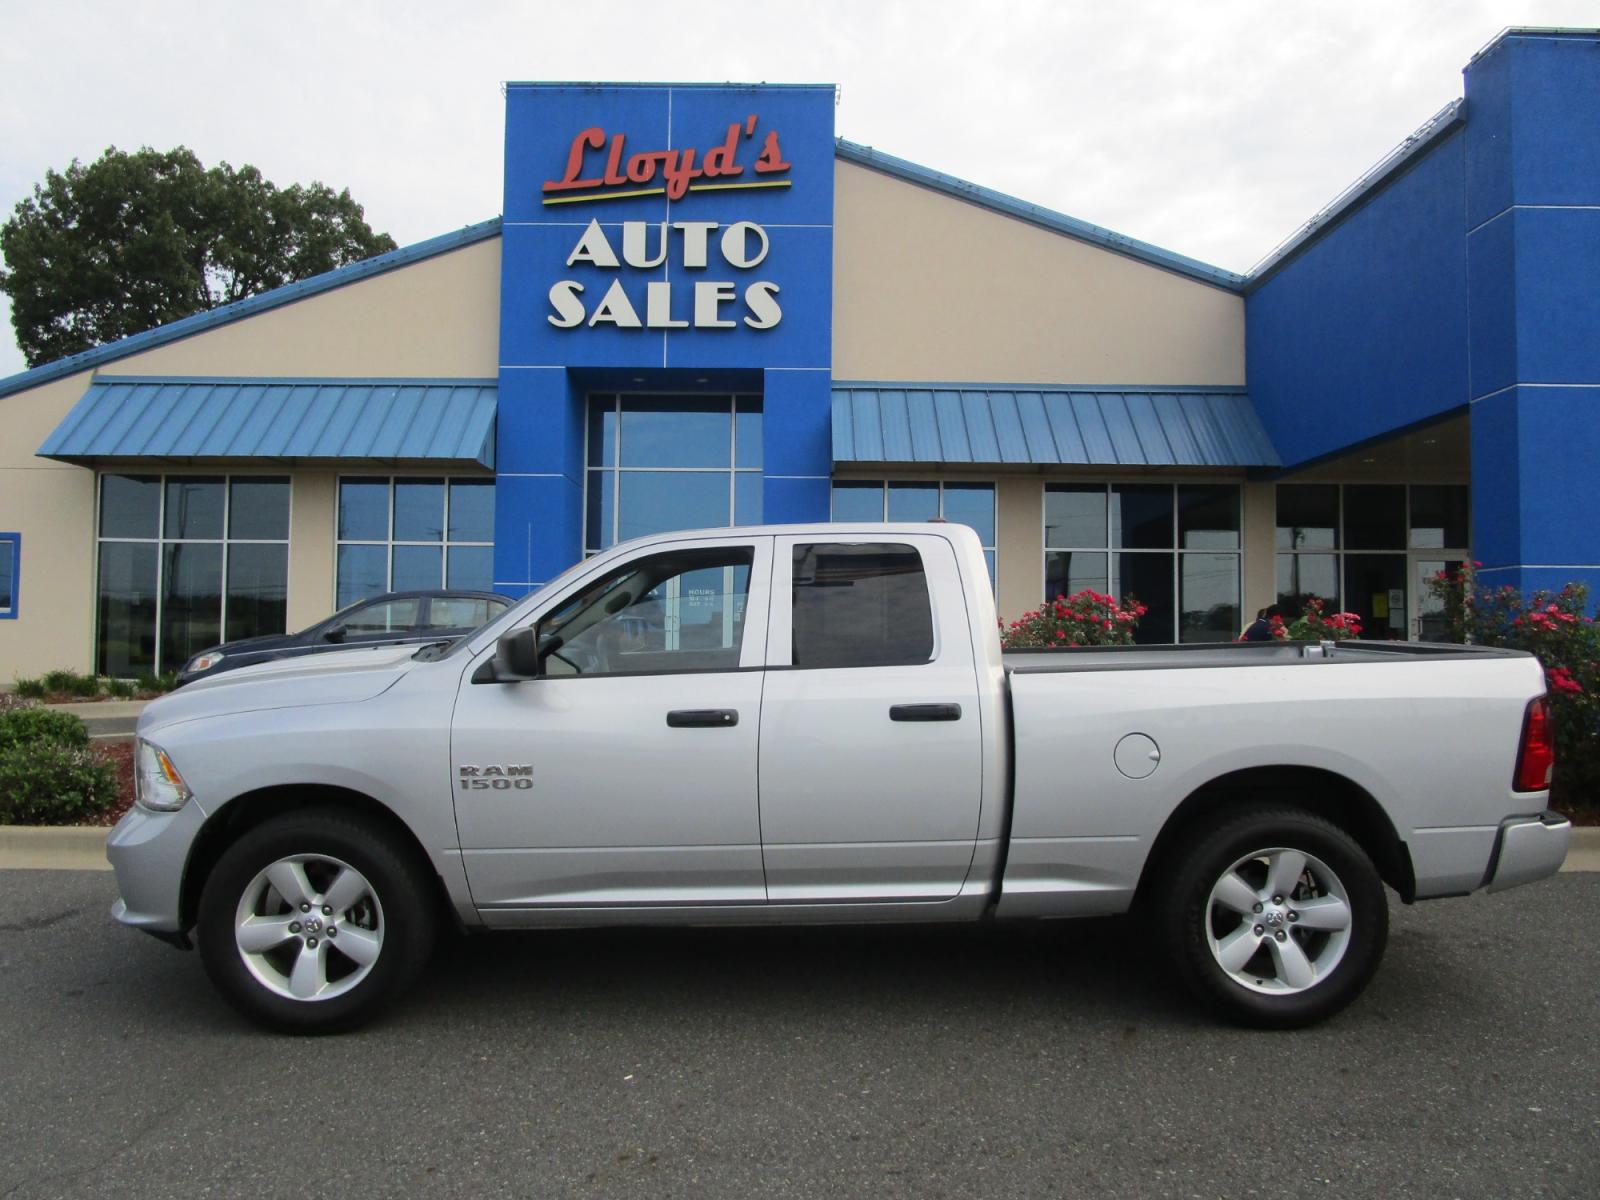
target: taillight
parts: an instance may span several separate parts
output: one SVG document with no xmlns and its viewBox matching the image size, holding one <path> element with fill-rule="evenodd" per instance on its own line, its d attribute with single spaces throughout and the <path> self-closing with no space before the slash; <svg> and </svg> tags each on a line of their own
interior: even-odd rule
<svg viewBox="0 0 1600 1200">
<path fill-rule="evenodd" d="M 1546 697 L 1542 696 L 1530 702 L 1525 715 L 1514 778 L 1514 790 L 1526 792 L 1543 791 L 1550 787 L 1555 761 L 1554 732 Z"/>
</svg>

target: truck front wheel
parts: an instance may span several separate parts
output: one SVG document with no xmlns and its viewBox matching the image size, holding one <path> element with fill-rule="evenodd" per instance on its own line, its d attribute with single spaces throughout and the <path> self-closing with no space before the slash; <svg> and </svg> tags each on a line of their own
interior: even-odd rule
<svg viewBox="0 0 1600 1200">
<path fill-rule="evenodd" d="M 1231 1020 L 1262 1028 L 1291 1028 L 1313 1024 L 1341 1010 L 1358 996 L 1378 968 L 1387 939 L 1388 909 L 1381 879 L 1370 858 L 1344 830 L 1320 817 L 1297 809 L 1253 808 L 1237 812 L 1204 836 L 1176 866 L 1163 891 L 1158 916 L 1172 957 L 1185 983 L 1200 999 Z"/>
<path fill-rule="evenodd" d="M 198 912 L 198 946 L 206 971 L 223 995 L 246 1015 L 265 1025 L 289 1032 L 318 1033 L 348 1029 L 364 1021 L 413 981 L 426 962 L 434 940 L 436 919 L 427 869 L 383 827 L 358 815 L 334 810 L 303 810 L 286 814 L 251 829 L 223 853 L 203 886 Z"/>
</svg>

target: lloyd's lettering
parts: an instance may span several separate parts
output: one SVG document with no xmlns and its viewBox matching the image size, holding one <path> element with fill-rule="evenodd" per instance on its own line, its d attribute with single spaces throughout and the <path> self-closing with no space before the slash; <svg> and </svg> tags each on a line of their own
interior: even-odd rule
<svg viewBox="0 0 1600 1200">
<path fill-rule="evenodd" d="M 773 328 L 782 320 L 777 283 L 761 278 L 740 286 L 732 280 L 650 281 L 645 284 L 643 314 L 620 278 L 614 278 L 592 310 L 587 307 L 586 286 L 577 279 L 560 279 L 549 289 L 550 324 L 561 329 L 607 325 L 627 329 L 734 328 L 741 322 L 755 331 Z M 622 225 L 620 257 L 610 237 L 598 221 L 590 221 L 565 261 L 568 268 L 583 265 L 606 271 L 651 270 L 664 266 L 675 252 L 671 266 L 687 271 L 706 270 L 710 264 L 710 247 L 714 239 L 724 265 L 740 271 L 751 271 L 766 260 L 771 247 L 767 233 L 760 225 L 744 220 L 724 226 L 712 221 L 626 222 Z M 687 293 L 692 296 L 686 308 L 679 297 Z M 742 300 L 742 310 L 733 306 Z"/>
</svg>

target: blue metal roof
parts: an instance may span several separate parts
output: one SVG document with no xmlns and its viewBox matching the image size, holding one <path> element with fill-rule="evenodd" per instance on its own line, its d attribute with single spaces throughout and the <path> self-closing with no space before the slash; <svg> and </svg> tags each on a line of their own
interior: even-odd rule
<svg viewBox="0 0 1600 1200">
<path fill-rule="evenodd" d="M 259 460 L 418 461 L 493 467 L 497 389 L 493 380 L 374 380 L 106 377 L 98 377 L 37 452 L 41 456 L 72 461 L 109 459 L 178 460 Z"/>
<path fill-rule="evenodd" d="M 497 217 L 450 233 L 404 247 L 197 314 L 0 379 L 0 397 L 18 392 L 266 311 L 500 235 L 502 220 Z"/>
<path fill-rule="evenodd" d="M 1153 245 L 1087 222 L 840 138 L 836 143 L 836 157 L 992 210 L 1226 290 L 1238 291 L 1247 283 L 1247 277 Z"/>
<path fill-rule="evenodd" d="M 836 462 L 1214 467 L 1279 466 L 1279 459 L 1246 393 L 1241 389 L 1033 387 L 915 383 L 837 383 L 832 392 L 833 456 Z"/>
</svg>

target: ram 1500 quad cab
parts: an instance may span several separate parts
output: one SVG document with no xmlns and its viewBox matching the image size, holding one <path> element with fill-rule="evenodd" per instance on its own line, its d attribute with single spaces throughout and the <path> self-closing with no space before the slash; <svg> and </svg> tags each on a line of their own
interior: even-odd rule
<svg viewBox="0 0 1600 1200">
<path fill-rule="evenodd" d="M 490 930 L 619 924 L 826 923 L 1064 918 L 1143 910 L 1174 968 L 1199 998 L 1233 1019 L 1264 1026 L 1301 1026 L 1336 1012 L 1358 995 L 1379 965 L 1389 924 L 1385 884 L 1407 902 L 1529 883 L 1559 869 L 1571 827 L 1546 809 L 1553 750 L 1539 663 L 1523 653 L 1442 645 L 1260 643 L 1002 653 L 989 574 L 975 533 L 955 524 L 836 524 L 682 532 L 622 544 L 580 563 L 487 625 L 449 644 L 342 651 L 241 669 L 152 702 L 137 727 L 137 804 L 108 838 L 119 887 L 116 919 L 198 951 L 211 980 L 241 1010 L 272 1027 L 310 1031 L 351 1027 L 399 992 L 421 971 L 441 921 Z"/>
</svg>

